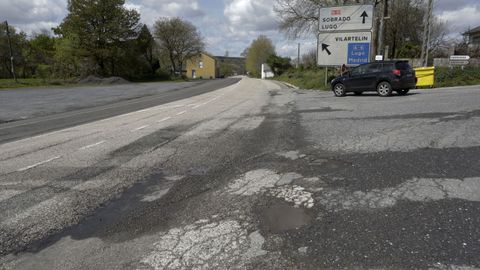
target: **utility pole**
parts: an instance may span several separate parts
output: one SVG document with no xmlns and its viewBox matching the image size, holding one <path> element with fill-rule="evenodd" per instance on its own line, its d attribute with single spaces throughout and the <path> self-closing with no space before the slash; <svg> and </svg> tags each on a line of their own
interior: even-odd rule
<svg viewBox="0 0 480 270">
<path fill-rule="evenodd" d="M 301 45 L 302 44 L 298 43 L 298 53 L 297 64 L 296 68 L 298 69 L 300 66 L 300 55 Z"/>
<path fill-rule="evenodd" d="M 427 66 L 428 64 L 429 44 L 430 40 L 431 20 L 433 12 L 433 0 L 428 0 L 428 7 L 427 12 L 425 18 L 424 32 L 424 36 L 421 55 L 422 66 Z"/>
<path fill-rule="evenodd" d="M 10 55 L 11 71 L 13 77 L 15 81 L 16 83 L 17 81 L 17 80 L 15 72 L 14 60 L 12 46 L 8 21 L 5 21 L 7 37 L 8 39 Z"/>
<path fill-rule="evenodd" d="M 378 39 L 377 54 L 378 55 L 383 55 L 385 60 L 385 54 L 384 56 L 385 50 L 385 44 L 384 46 L 385 41 L 386 23 L 386 21 L 389 17 L 388 13 L 389 9 L 389 0 L 383 0 L 382 9 L 383 7 L 383 9 L 380 21 L 380 26 Z"/>
</svg>

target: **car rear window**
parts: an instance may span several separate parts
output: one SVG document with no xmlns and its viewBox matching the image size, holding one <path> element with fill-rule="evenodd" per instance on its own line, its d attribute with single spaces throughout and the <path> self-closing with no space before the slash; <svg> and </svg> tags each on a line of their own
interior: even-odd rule
<svg viewBox="0 0 480 270">
<path fill-rule="evenodd" d="M 403 70 L 411 70 L 411 67 L 408 62 L 398 62 L 396 64 L 395 63 L 396 69 Z"/>
</svg>

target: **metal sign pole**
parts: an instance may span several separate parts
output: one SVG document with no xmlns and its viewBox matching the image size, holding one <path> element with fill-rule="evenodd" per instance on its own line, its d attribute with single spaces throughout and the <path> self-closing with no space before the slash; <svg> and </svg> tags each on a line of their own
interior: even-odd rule
<svg viewBox="0 0 480 270">
<path fill-rule="evenodd" d="M 325 86 L 329 85 L 328 84 L 328 67 L 325 67 Z"/>
</svg>

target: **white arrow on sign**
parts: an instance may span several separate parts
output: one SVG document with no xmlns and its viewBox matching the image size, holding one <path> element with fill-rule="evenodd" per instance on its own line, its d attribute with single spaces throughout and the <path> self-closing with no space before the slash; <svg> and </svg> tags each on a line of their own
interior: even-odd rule
<svg viewBox="0 0 480 270">
<path fill-rule="evenodd" d="M 374 9 L 373 5 L 353 5 L 351 6 L 343 6 L 322 8 L 320 9 L 319 28 L 319 32 L 334 32 L 341 31 L 364 30 L 371 30 L 373 26 Z"/>
<path fill-rule="evenodd" d="M 320 33 L 318 37 L 319 44 L 318 49 L 318 66 L 340 66 L 344 64 L 351 66 L 369 62 L 370 56 L 372 34 L 369 30 L 368 32 L 333 33 Z"/>
<path fill-rule="evenodd" d="M 450 61 L 466 61 L 470 60 L 470 56 L 466 55 L 453 55 L 451 56 L 450 57 Z"/>
<path fill-rule="evenodd" d="M 456 60 L 452 61 L 451 59 L 450 63 L 451 65 L 456 66 L 464 66 L 469 64 L 469 61 L 467 60 Z"/>
</svg>

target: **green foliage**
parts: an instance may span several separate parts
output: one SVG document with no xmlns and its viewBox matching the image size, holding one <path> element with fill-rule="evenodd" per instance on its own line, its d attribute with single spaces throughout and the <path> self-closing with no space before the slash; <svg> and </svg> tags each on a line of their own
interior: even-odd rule
<svg viewBox="0 0 480 270">
<path fill-rule="evenodd" d="M 261 65 L 266 62 L 270 55 L 275 55 L 275 48 L 272 42 L 267 36 L 261 35 L 257 39 L 253 41 L 249 48 L 246 51 L 246 68 L 250 75 L 254 77 L 261 77 Z"/>
<path fill-rule="evenodd" d="M 302 89 L 311 89 L 330 90 L 330 85 L 325 86 L 325 69 L 318 69 L 306 69 L 302 70 L 296 69 L 291 69 L 287 71 L 280 76 L 274 79 L 287 82 L 296 86 Z M 331 69 L 329 72 L 328 77 L 334 76 L 336 71 Z"/>
<path fill-rule="evenodd" d="M 51 66 L 43 64 L 41 64 L 37 66 L 37 74 L 40 79 L 42 79 L 43 82 L 45 82 L 48 77 L 52 74 L 51 70 Z"/>
<path fill-rule="evenodd" d="M 128 53 L 129 47 L 129 41 L 136 39 L 138 35 L 141 25 L 139 24 L 140 14 L 134 10 L 129 10 L 124 7 L 125 0 L 69 0 L 68 5 L 68 9 L 69 13 L 58 28 L 54 29 L 55 33 L 71 40 L 74 48 L 78 49 L 82 52 L 83 56 L 91 59 L 95 65 L 93 69 L 103 76 L 117 75 L 122 72 L 117 70 L 118 60 Z"/>
<path fill-rule="evenodd" d="M 435 73 L 435 87 L 449 87 L 456 86 L 473 85 L 480 84 L 480 67 L 476 67 L 467 66 L 463 70 L 459 67 L 451 68 L 436 68 Z"/>
<path fill-rule="evenodd" d="M 156 71 L 160 66 L 159 61 L 155 56 L 154 52 L 155 48 L 155 41 L 149 29 L 145 24 L 141 29 L 140 33 L 136 41 L 136 47 L 139 53 L 143 58 L 143 59 L 148 66 L 149 67 L 148 72 L 147 70 L 148 75 L 154 75 Z"/>
<path fill-rule="evenodd" d="M 226 57 L 217 57 L 217 62 L 219 66 L 219 74 L 221 77 L 225 77 L 237 75 L 243 75 L 246 73 L 245 66 L 245 60 L 244 58 Z"/>
<path fill-rule="evenodd" d="M 47 32 L 37 35 L 30 39 L 22 32 L 18 33 L 14 27 L 9 27 L 17 77 L 22 79 L 33 78 L 41 80 L 41 84 L 63 84 L 62 81 L 68 81 L 72 78 L 85 77 L 89 75 L 112 76 L 120 76 L 134 81 L 157 80 L 171 79 L 173 65 L 175 71 L 182 69 L 186 59 L 203 51 L 204 47 L 203 39 L 193 24 L 178 18 L 168 19 L 161 19 L 156 26 L 156 36 L 160 37 L 158 45 L 148 27 L 139 23 L 141 17 L 137 11 L 126 9 L 124 0 L 68 0 L 68 14 L 57 28 L 53 29 L 57 36 L 52 36 Z M 5 24 L 0 24 L 0 78 L 13 78 L 10 67 L 10 56 Z M 17 86 L 21 87 L 26 79 Z M 166 28 L 160 28 L 163 23 Z M 38 80 L 33 80 L 36 85 Z"/>
<path fill-rule="evenodd" d="M 16 73 L 19 74 L 27 75 L 31 73 L 30 68 L 27 64 L 26 58 L 28 54 L 28 44 L 26 34 L 22 32 L 18 33 L 14 27 L 10 26 L 9 27 L 11 39 L 13 55 L 14 59 L 15 59 Z M 1 23 L 0 26 L 0 78 L 13 78 L 11 71 L 10 64 L 10 54 L 8 41 L 6 27 L 5 23 Z"/>
<path fill-rule="evenodd" d="M 230 77 L 228 76 L 233 76 L 235 71 L 234 70 L 235 67 L 234 66 L 232 63 L 225 62 L 221 62 L 219 66 L 221 76 Z"/>
<path fill-rule="evenodd" d="M 287 58 L 281 57 L 273 54 L 268 57 L 266 62 L 270 67 L 276 76 L 280 76 L 281 75 L 292 67 L 290 58 Z"/>
<path fill-rule="evenodd" d="M 80 71 L 80 59 L 78 55 L 77 56 L 78 51 L 73 47 L 73 43 L 72 39 L 68 38 L 59 38 L 55 40 L 54 68 L 53 68 L 54 76 L 65 79 L 82 75 Z"/>
<path fill-rule="evenodd" d="M 62 85 L 65 86 L 74 85 L 76 82 L 73 80 L 52 79 L 44 80 L 40 78 L 19 78 L 18 83 L 11 79 L 0 79 L 0 91 L 18 88 L 35 87 L 41 87 L 58 86 Z"/>
<path fill-rule="evenodd" d="M 420 45 L 416 45 L 412 43 L 406 43 L 404 46 L 399 49 L 398 53 L 398 57 L 401 58 L 419 58 L 421 54 L 421 47 Z"/>
</svg>

